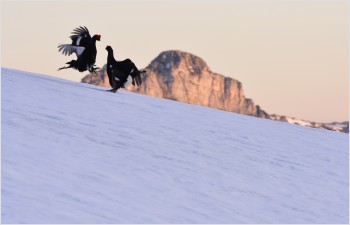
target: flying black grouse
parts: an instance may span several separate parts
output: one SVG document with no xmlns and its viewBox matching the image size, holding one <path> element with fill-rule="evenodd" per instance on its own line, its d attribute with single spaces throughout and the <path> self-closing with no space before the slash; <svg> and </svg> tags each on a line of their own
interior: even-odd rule
<svg viewBox="0 0 350 225">
<path fill-rule="evenodd" d="M 92 37 L 90 36 L 89 31 L 84 25 L 84 27 L 80 26 L 80 27 L 74 29 L 70 37 L 72 40 L 72 44 L 62 44 L 58 46 L 59 50 L 65 55 L 70 55 L 75 52 L 77 56 L 77 60 L 72 60 L 66 63 L 70 66 L 59 68 L 58 70 L 70 68 L 76 69 L 80 72 L 85 72 L 83 71 L 89 70 L 89 72 L 95 72 L 95 70 L 99 68 L 93 66 L 95 66 L 96 57 L 97 53 L 96 44 L 96 40 L 100 42 L 101 35 L 96 34 Z"/>
<path fill-rule="evenodd" d="M 137 67 L 135 65 L 130 59 L 126 59 L 122 61 L 117 61 L 114 59 L 113 50 L 110 46 L 107 46 L 106 49 L 108 51 L 107 62 L 107 73 L 109 78 L 109 82 L 112 88 L 110 91 L 115 93 L 119 88 L 126 88 L 131 84 L 135 85 L 135 84 L 139 86 L 142 83 L 141 78 L 141 73 L 146 73 L 146 71 L 139 71 Z"/>
</svg>

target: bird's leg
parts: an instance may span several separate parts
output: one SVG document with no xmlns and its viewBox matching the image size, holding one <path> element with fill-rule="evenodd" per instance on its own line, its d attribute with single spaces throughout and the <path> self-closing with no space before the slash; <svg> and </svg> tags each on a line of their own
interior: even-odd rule
<svg viewBox="0 0 350 225">
<path fill-rule="evenodd" d="M 116 93 L 116 92 L 118 89 L 116 82 L 113 80 L 112 81 L 112 89 L 110 90 L 106 90 L 110 92 Z"/>
<path fill-rule="evenodd" d="M 65 66 L 67 67 L 62 67 L 58 69 L 58 71 L 63 69 L 67 69 L 72 67 L 70 66 Z"/>
<path fill-rule="evenodd" d="M 69 65 L 69 66 L 59 68 L 58 71 L 64 69 L 73 68 L 77 68 L 75 66 L 77 65 L 77 61 L 75 60 L 70 60 L 72 61 L 65 63 Z"/>
</svg>

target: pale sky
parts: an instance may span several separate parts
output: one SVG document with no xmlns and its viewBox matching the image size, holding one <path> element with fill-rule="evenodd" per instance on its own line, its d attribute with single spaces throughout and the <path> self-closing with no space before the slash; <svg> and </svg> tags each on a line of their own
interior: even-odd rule
<svg viewBox="0 0 350 225">
<path fill-rule="evenodd" d="M 56 71 L 76 56 L 66 57 L 57 51 L 57 44 L 71 43 L 69 37 L 73 29 L 81 25 L 86 26 L 92 35 L 101 34 L 101 41 L 97 43 L 97 66 L 102 67 L 106 62 L 107 54 L 106 45 L 111 45 L 114 49 L 116 60 L 131 58 L 139 68 L 145 67 L 161 52 L 167 50 L 179 50 L 189 52 L 202 58 L 214 72 L 237 79 L 242 82 L 245 95 L 270 114 L 279 114 L 319 122 L 344 121 L 349 117 L 348 67 L 349 3 L 345 0 L 229 0 L 149 1 L 76 1 L 1 1 L 1 66 L 54 76 L 79 82 L 86 73 L 80 73 L 74 70 Z"/>
</svg>

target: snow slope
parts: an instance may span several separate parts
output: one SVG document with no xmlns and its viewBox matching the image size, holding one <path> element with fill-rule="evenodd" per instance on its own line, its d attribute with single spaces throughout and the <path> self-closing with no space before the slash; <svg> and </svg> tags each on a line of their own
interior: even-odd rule
<svg viewBox="0 0 350 225">
<path fill-rule="evenodd" d="M 107 92 L 105 88 L 9 69 L 2 69 L 2 223 L 349 223 L 349 172 L 348 134 L 299 126 L 291 124 L 256 118 L 199 106 L 145 96 L 126 91 L 115 94 Z"/>
</svg>

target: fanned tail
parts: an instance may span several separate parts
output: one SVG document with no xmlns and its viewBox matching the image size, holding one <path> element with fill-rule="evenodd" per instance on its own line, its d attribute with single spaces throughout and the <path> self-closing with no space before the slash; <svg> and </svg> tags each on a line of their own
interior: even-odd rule
<svg viewBox="0 0 350 225">
<path fill-rule="evenodd" d="M 133 76 L 133 80 L 132 83 L 135 87 L 135 83 L 138 87 L 139 86 L 142 84 L 141 74 L 145 74 L 145 76 L 147 72 L 144 70 L 142 71 L 137 71 L 135 76 Z"/>
</svg>

